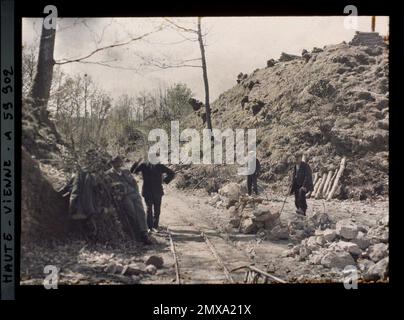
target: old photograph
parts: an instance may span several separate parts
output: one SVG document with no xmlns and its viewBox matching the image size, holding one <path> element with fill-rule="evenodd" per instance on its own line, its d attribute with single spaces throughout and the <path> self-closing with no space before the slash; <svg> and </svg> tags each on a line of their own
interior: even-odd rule
<svg viewBox="0 0 404 320">
<path fill-rule="evenodd" d="M 22 58 L 21 221 L 20 285 L 141 285 L 339 283 L 348 283 L 389 282 L 389 16 L 345 16 L 341 16 L 133 17 L 73 18 L 51 17 L 22 19 Z"/>
</svg>

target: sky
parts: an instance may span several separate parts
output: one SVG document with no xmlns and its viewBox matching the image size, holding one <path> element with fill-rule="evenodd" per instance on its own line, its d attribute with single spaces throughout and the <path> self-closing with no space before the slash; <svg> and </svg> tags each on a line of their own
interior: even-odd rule
<svg viewBox="0 0 404 320">
<path fill-rule="evenodd" d="M 184 83 L 193 91 L 196 98 L 204 102 L 204 87 L 200 62 L 200 48 L 193 33 L 179 31 L 174 24 L 190 29 L 196 29 L 197 18 L 170 18 L 170 22 L 162 18 L 59 18 L 56 33 L 54 60 L 60 61 L 83 57 L 97 49 L 151 33 L 140 40 L 130 42 L 129 44 L 98 52 L 85 61 L 91 63 L 69 63 L 59 66 L 63 72 L 73 74 L 81 73 L 90 75 L 97 84 L 115 99 L 124 94 L 135 95 L 140 92 L 166 88 L 176 83 Z M 211 101 L 215 100 L 221 93 L 235 85 L 237 76 L 240 72 L 251 73 L 256 69 L 266 67 L 266 60 L 279 58 L 281 52 L 300 55 L 303 49 L 310 50 L 314 47 L 336 44 L 344 41 L 349 42 L 357 31 L 369 32 L 371 28 L 371 17 L 358 16 L 357 29 L 346 28 L 346 16 L 320 17 L 202 17 L 202 31 L 205 35 L 206 55 Z M 23 46 L 39 45 L 42 20 L 37 18 L 23 18 Z M 383 35 L 388 34 L 389 17 L 376 17 L 376 31 Z M 186 67 L 180 67 L 163 69 L 154 65 L 171 65 L 189 65 Z"/>
</svg>

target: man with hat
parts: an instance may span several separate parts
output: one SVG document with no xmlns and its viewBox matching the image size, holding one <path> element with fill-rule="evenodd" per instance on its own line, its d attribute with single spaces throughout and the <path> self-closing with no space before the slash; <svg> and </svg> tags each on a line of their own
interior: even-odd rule
<svg viewBox="0 0 404 320">
<path fill-rule="evenodd" d="M 307 206 L 306 199 L 306 193 L 313 191 L 312 171 L 310 167 L 303 159 L 303 153 L 297 152 L 295 155 L 295 163 L 293 171 L 292 181 L 290 189 L 290 194 L 295 194 L 295 204 L 297 209 L 296 214 L 306 215 Z"/>
<path fill-rule="evenodd" d="M 148 235 L 146 222 L 145 218 L 145 214 L 137 183 L 136 182 L 128 170 L 122 169 L 123 163 L 123 158 L 119 156 L 115 156 L 110 162 L 112 168 L 107 171 L 106 174 L 110 181 L 112 190 L 112 195 L 119 208 L 117 208 L 123 210 L 128 220 L 128 228 L 130 228 L 129 233 L 134 236 L 135 239 L 146 244 L 152 244 Z"/>
<path fill-rule="evenodd" d="M 260 162 L 256 157 L 256 155 L 254 151 L 250 151 L 248 154 L 248 161 L 252 162 L 252 164 L 255 160 L 255 168 L 254 172 L 248 175 L 247 176 L 247 189 L 248 195 L 252 196 L 251 195 L 253 190 L 257 196 L 258 194 L 258 189 L 257 180 L 261 170 L 261 166 Z"/>
<path fill-rule="evenodd" d="M 162 199 L 164 192 L 162 184 L 163 182 L 167 184 L 171 182 L 175 177 L 175 173 L 171 169 L 157 161 L 157 163 L 152 163 L 149 161 L 144 162 L 138 161 L 132 165 L 130 171 L 134 174 L 142 173 L 143 181 L 142 192 L 147 208 L 147 225 L 150 230 L 155 232 L 159 230 L 159 220 L 160 216 Z"/>
</svg>

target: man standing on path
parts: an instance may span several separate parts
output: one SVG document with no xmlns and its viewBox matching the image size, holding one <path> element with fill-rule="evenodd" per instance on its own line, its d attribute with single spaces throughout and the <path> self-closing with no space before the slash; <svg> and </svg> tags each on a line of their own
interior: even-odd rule
<svg viewBox="0 0 404 320">
<path fill-rule="evenodd" d="M 258 189 L 257 180 L 260 173 L 261 167 L 261 165 L 258 159 L 255 157 L 254 156 L 255 153 L 250 151 L 249 154 L 250 160 L 253 161 L 255 160 L 256 164 L 255 166 L 255 170 L 252 174 L 248 175 L 247 176 L 247 189 L 248 195 L 251 195 L 253 190 L 257 196 L 258 194 Z"/>
<path fill-rule="evenodd" d="M 290 190 L 290 194 L 294 193 L 295 197 L 295 204 L 297 209 L 296 213 L 299 214 L 306 215 L 307 206 L 306 199 L 306 193 L 313 191 L 312 171 L 310 167 L 307 163 L 302 160 L 303 155 L 300 151 L 295 154 L 295 163 L 293 171 L 292 181 Z"/>
<path fill-rule="evenodd" d="M 149 229 L 153 231 L 158 231 L 159 227 L 159 220 L 161 208 L 162 197 L 164 194 L 162 183 L 170 183 L 173 179 L 175 175 L 174 171 L 173 171 L 161 163 L 154 164 L 148 161 L 139 164 L 139 161 L 133 164 L 130 170 L 132 174 L 142 173 L 143 181 L 142 192 L 147 208 L 147 224 Z M 166 176 L 163 178 L 163 173 Z"/>
</svg>

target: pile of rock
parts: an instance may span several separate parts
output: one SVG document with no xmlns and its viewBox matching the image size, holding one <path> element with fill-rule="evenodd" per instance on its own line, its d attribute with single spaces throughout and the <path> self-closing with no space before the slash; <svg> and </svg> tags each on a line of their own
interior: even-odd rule
<svg viewBox="0 0 404 320">
<path fill-rule="evenodd" d="M 259 197 L 251 197 L 245 194 L 241 185 L 237 183 L 228 183 L 223 187 L 210 199 L 209 204 L 218 208 L 226 208 L 229 215 L 230 216 L 229 223 L 232 227 L 237 229 L 241 232 L 247 234 L 252 234 L 259 233 L 265 230 L 273 230 L 276 225 L 274 232 L 284 238 L 288 239 L 287 226 L 281 227 L 281 222 L 279 218 L 279 213 L 275 213 L 271 211 L 267 200 Z"/>
<path fill-rule="evenodd" d="M 385 46 L 385 43 L 382 36 L 378 35 L 380 34 L 376 32 L 356 32 L 355 36 L 354 37 L 350 43 L 352 45 L 356 45 L 356 46 L 360 45 L 365 46 Z"/>
<path fill-rule="evenodd" d="M 253 197 L 246 195 L 243 187 L 236 183 L 228 183 L 216 194 L 210 199 L 209 204 L 217 208 L 222 209 L 226 208 L 229 215 L 229 222 L 230 226 L 245 234 L 258 234 L 262 237 L 274 240 L 290 240 L 295 243 L 299 243 L 303 239 L 313 235 L 317 229 L 324 230 L 333 225 L 327 213 L 316 213 L 310 217 L 302 216 L 297 216 L 292 220 L 287 223 L 280 219 L 280 212 L 273 211 L 270 207 L 269 200 L 258 197 Z"/>
<path fill-rule="evenodd" d="M 296 59 L 300 59 L 300 57 L 296 55 L 290 54 L 288 54 L 284 52 L 282 52 L 280 57 L 279 60 L 280 62 L 284 62 L 291 61 Z"/>
<path fill-rule="evenodd" d="M 389 249 L 388 248 L 388 221 L 386 217 L 378 221 L 377 225 L 370 228 L 362 227 L 358 226 L 353 219 L 345 219 L 337 222 L 335 229 L 316 230 L 313 235 L 304 239 L 300 243 L 284 253 L 285 256 L 294 257 L 302 261 L 307 261 L 312 264 L 320 264 L 327 268 L 334 268 L 342 270 L 348 266 L 356 266 L 362 279 L 369 281 L 382 280 L 386 280 L 388 276 Z"/>
<path fill-rule="evenodd" d="M 304 239 L 314 235 L 319 230 L 325 230 L 333 226 L 333 224 L 330 218 L 327 213 L 323 212 L 315 212 L 311 217 L 301 215 L 297 215 L 293 217 L 293 219 L 289 221 L 288 225 L 289 237 L 292 243 L 298 243 Z"/>
</svg>

